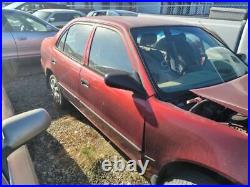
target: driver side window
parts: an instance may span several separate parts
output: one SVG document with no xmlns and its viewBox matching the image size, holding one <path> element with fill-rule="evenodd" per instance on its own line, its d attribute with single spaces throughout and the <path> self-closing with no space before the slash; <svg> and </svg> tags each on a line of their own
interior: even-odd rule
<svg viewBox="0 0 250 187">
<path fill-rule="evenodd" d="M 48 31 L 48 30 L 45 24 L 43 24 L 33 18 L 26 15 L 20 14 L 6 14 L 5 16 L 8 22 L 12 29 L 12 31 L 17 32 L 44 32 Z"/>
</svg>

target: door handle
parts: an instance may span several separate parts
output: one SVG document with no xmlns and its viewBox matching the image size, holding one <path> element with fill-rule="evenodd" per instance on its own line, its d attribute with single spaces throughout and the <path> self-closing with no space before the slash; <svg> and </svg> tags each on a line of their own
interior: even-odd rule
<svg viewBox="0 0 250 187">
<path fill-rule="evenodd" d="M 86 80 L 81 79 L 80 84 L 81 82 L 81 85 L 87 88 L 89 87 L 89 82 Z"/>
<path fill-rule="evenodd" d="M 27 37 L 19 37 L 18 40 L 22 41 L 23 40 L 27 40 Z"/>
<path fill-rule="evenodd" d="M 54 59 L 52 59 L 51 62 L 54 66 L 56 64 L 56 60 Z"/>
</svg>

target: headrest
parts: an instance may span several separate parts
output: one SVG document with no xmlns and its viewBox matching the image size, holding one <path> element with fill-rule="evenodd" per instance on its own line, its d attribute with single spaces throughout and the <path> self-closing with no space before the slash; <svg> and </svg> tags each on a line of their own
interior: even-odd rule
<svg viewBox="0 0 250 187">
<path fill-rule="evenodd" d="M 147 34 L 142 34 L 140 42 L 140 45 L 145 46 L 146 46 L 150 45 L 155 44 L 156 40 L 157 42 L 157 38 L 156 34 L 152 33 L 145 33 Z"/>
<path fill-rule="evenodd" d="M 186 37 L 184 33 L 180 33 L 182 34 L 173 35 L 172 38 L 173 40 L 178 41 L 186 41 Z"/>
</svg>

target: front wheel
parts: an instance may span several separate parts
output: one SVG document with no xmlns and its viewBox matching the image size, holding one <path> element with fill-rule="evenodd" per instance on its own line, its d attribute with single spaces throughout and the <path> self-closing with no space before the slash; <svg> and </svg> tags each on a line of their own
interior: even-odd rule
<svg viewBox="0 0 250 187">
<path fill-rule="evenodd" d="M 193 170 L 187 171 L 189 170 L 183 170 L 185 171 L 180 171 L 173 174 L 167 178 L 163 181 L 164 185 L 194 185 L 215 184 L 219 184 L 219 183 L 209 176 L 198 171 Z"/>
<path fill-rule="evenodd" d="M 66 102 L 65 98 L 64 98 L 60 88 L 58 82 L 56 78 L 52 73 L 49 78 L 49 85 L 53 99 L 53 100 L 56 105 L 57 106 L 61 108 L 63 108 L 64 107 Z"/>
</svg>

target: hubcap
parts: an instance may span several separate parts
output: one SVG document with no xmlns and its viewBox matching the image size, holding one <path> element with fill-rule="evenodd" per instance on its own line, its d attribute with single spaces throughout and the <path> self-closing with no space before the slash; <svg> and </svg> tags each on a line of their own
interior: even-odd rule
<svg viewBox="0 0 250 187">
<path fill-rule="evenodd" d="M 52 93 L 52 95 L 54 99 L 55 102 L 59 104 L 61 103 L 61 96 L 57 82 L 55 78 L 56 77 L 51 77 L 50 81 L 50 85 Z"/>
</svg>

